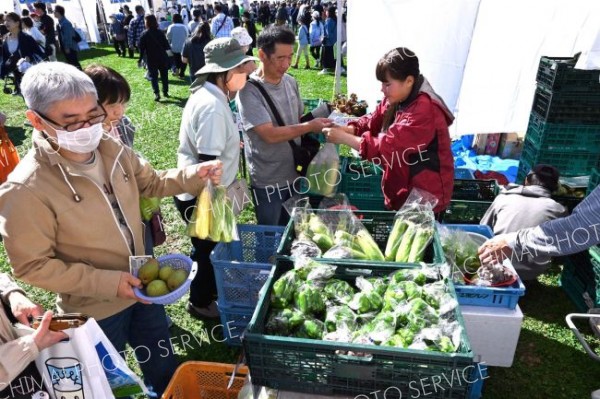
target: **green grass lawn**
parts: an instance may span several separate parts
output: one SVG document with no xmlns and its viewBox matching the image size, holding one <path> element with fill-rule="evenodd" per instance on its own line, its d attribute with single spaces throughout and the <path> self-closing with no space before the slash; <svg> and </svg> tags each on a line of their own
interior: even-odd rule
<svg viewBox="0 0 600 399">
<path fill-rule="evenodd" d="M 484 397 L 500 399 L 513 398 L 588 398 L 591 391 L 600 388 L 600 365 L 589 359 L 565 324 L 564 315 L 577 311 L 558 285 L 559 268 L 555 267 L 535 283 L 527 286 L 527 295 L 519 302 L 525 317 L 513 368 L 492 368 L 484 390 Z M 150 83 L 144 79 L 144 71 L 139 69 L 135 60 L 118 58 L 110 47 L 99 47 L 81 54 L 83 66 L 93 62 L 109 65 L 124 75 L 132 87 L 132 97 L 127 114 L 138 128 L 134 147 L 158 169 L 175 167 L 179 125 L 183 107 L 189 95 L 187 82 L 176 78 L 170 78 L 170 99 L 164 99 L 159 103 L 154 102 Z M 181 361 L 198 360 L 234 363 L 240 351 L 220 343 L 221 337 L 217 323 L 202 323 L 192 318 L 185 312 L 186 298 L 166 308 L 175 324 L 172 330 L 173 344 Z M 23 127 L 25 105 L 21 98 L 0 94 L 0 110 L 8 115 L 7 125 L 9 134 L 22 155 L 31 145 L 31 132 Z M 184 226 L 171 199 L 164 199 L 162 208 L 166 223 L 168 241 L 156 250 L 158 255 L 169 253 L 189 253 L 189 239 L 183 234 Z M 318 98 L 331 99 L 333 91 L 333 75 L 318 75 L 316 70 L 290 69 L 290 73 L 298 80 L 303 98 Z M 23 285 L 33 299 L 48 308 L 53 308 L 54 295 L 35 288 Z M 11 271 L 3 246 L 0 245 L 0 271 Z M 243 223 L 255 222 L 251 210 L 243 213 L 239 219 Z M 347 84 L 343 78 L 342 88 Z"/>
</svg>

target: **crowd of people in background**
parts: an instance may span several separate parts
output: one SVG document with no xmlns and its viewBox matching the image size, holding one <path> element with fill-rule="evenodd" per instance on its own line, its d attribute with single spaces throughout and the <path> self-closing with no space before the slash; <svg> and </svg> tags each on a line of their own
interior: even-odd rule
<svg viewBox="0 0 600 399">
<path fill-rule="evenodd" d="M 187 80 L 186 70 L 190 65 L 189 82 L 194 81 L 194 73 L 204 65 L 203 48 L 212 38 L 248 37 L 251 42 L 241 44 L 248 47 L 247 55 L 253 55 L 256 47 L 257 23 L 261 30 L 270 25 L 287 26 L 295 33 L 298 43 L 295 62 L 292 67 L 297 69 L 301 58 L 305 69 L 319 69 L 321 74 L 333 72 L 336 64 L 335 46 L 339 38 L 343 45 L 342 56 L 346 47 L 345 10 L 337 10 L 335 1 L 307 0 L 270 2 L 266 1 L 231 0 L 225 1 L 206 2 L 191 7 L 173 2 L 153 10 L 146 10 L 139 4 L 132 9 L 127 5 L 109 15 L 105 29 L 118 57 L 136 58 L 141 66 L 147 69 L 146 78 L 151 82 L 156 101 L 160 101 L 159 76 L 163 86 L 162 95 L 168 98 L 168 74 L 163 71 L 170 70 L 174 76 Z M 49 8 L 45 2 L 37 2 L 30 9 L 24 8 L 20 15 L 15 12 L 0 14 L 0 36 L 1 40 L 0 79 L 12 78 L 15 88 L 11 93 L 19 96 L 21 75 L 30 66 L 44 60 L 55 61 L 58 49 L 62 54 L 66 62 L 80 69 L 79 58 L 79 43 L 85 39 L 68 18 L 68 12 L 60 5 Z M 337 22 L 342 23 L 342 37 L 337 37 Z M 342 62 L 342 74 L 346 70 Z"/>
</svg>

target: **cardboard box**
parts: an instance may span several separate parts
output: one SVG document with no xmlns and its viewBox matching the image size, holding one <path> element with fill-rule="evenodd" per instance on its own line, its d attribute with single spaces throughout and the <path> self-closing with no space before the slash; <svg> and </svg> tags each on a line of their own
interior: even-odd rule
<svg viewBox="0 0 600 399">
<path fill-rule="evenodd" d="M 474 147 L 478 155 L 491 155 L 493 156 L 497 154 L 499 142 L 501 137 L 501 133 L 490 133 L 488 134 L 477 134 L 475 140 Z"/>
<path fill-rule="evenodd" d="M 518 137 L 517 133 L 502 133 L 498 147 L 497 155 L 503 159 L 519 159 L 522 152 L 523 146 L 523 139 Z"/>
<path fill-rule="evenodd" d="M 466 331 L 474 353 L 476 362 L 483 362 L 489 366 L 506 367 L 511 367 L 519 338 L 523 318 L 523 314 L 518 306 L 513 310 L 503 308 L 471 306 L 464 306 L 460 306 L 465 323 Z"/>
</svg>

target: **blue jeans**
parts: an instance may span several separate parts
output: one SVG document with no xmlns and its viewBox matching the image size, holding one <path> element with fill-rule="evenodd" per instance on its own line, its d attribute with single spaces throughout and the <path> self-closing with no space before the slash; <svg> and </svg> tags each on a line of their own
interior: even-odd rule
<svg viewBox="0 0 600 399">
<path fill-rule="evenodd" d="M 118 352 L 123 354 L 126 348 L 126 344 L 130 345 L 135 354 L 144 376 L 144 381 L 152 391 L 161 397 L 176 369 L 178 364 L 170 344 L 170 338 L 164 306 L 160 305 L 145 305 L 138 302 L 126 309 L 108 318 L 98 321 L 99 325 Z"/>
<path fill-rule="evenodd" d="M 268 188 L 262 188 L 252 187 L 253 195 L 253 199 L 258 225 L 277 225 L 286 226 L 289 220 L 289 215 L 283 207 L 283 203 L 292 197 L 292 188 L 279 190 L 274 186 L 269 186 Z"/>
</svg>

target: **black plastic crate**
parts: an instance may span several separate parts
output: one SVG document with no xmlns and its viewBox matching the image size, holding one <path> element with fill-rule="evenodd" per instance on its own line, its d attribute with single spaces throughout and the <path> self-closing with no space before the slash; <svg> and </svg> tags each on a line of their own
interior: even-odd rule
<svg viewBox="0 0 600 399">
<path fill-rule="evenodd" d="M 428 390 L 427 398 L 469 398 L 470 386 L 463 380 L 463 375 L 469 376 L 471 371 L 476 368 L 460 310 L 456 309 L 453 317 L 463 328 L 459 353 L 448 353 L 317 340 L 267 335 L 265 331 L 265 324 L 268 316 L 271 294 L 274 282 L 285 272 L 291 269 L 292 265 L 278 263 L 275 268 L 263 291 L 256 310 L 242 338 L 242 342 L 254 384 L 271 388 L 323 395 L 367 395 L 378 390 L 385 391 L 389 399 L 409 398 L 411 381 L 428 381 L 444 375 L 448 376 L 455 375 L 458 380 L 435 392 Z M 353 281 L 358 275 L 379 276 L 387 275 L 399 268 L 373 264 L 370 268 L 351 266 L 338 266 L 335 278 Z M 369 354 L 367 356 L 342 355 L 340 351 Z M 455 297 L 453 282 L 448 282 L 449 293 Z"/>
<path fill-rule="evenodd" d="M 579 70 L 574 68 L 577 61 L 575 57 L 550 57 L 542 56 L 540 62 L 536 78 L 537 82 L 551 90 L 565 92 L 596 92 L 600 91 L 600 70 Z"/>
<path fill-rule="evenodd" d="M 462 179 L 455 179 L 452 199 L 460 200 L 481 201 L 493 201 L 499 192 L 499 187 L 496 180 L 484 180 Z"/>
<path fill-rule="evenodd" d="M 547 122 L 552 123 L 595 124 L 600 124 L 600 92 L 587 93 L 557 92 L 552 91 L 542 86 L 538 85 L 536 90 L 532 107 L 532 113 L 535 113 Z"/>
<path fill-rule="evenodd" d="M 543 148 L 549 150 L 561 151 L 600 152 L 600 124 L 596 125 L 582 124 L 571 124 L 549 123 L 533 112 L 530 116 L 529 123 L 525 137 L 533 143 L 538 148 Z"/>
<path fill-rule="evenodd" d="M 451 200 L 450 204 L 442 216 L 443 223 L 448 224 L 478 224 L 491 205 L 493 201 L 479 201 L 457 200 Z"/>
<path fill-rule="evenodd" d="M 560 172 L 560 176 L 583 176 L 588 175 L 590 171 L 597 166 L 600 159 L 600 153 L 551 150 L 536 147 L 534 143 L 530 140 L 526 138 L 523 148 L 521 159 L 522 164 L 530 168 L 538 164 L 548 164 L 557 168 Z M 518 177 L 523 177 L 521 173 L 526 173 L 524 168 L 520 167 Z"/>
</svg>

